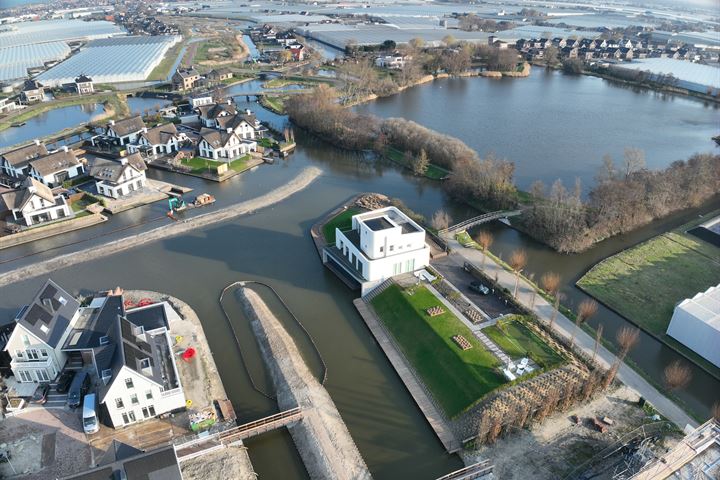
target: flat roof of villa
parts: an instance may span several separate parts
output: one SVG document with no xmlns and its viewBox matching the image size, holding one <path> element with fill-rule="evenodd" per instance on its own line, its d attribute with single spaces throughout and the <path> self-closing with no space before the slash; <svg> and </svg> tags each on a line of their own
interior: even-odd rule
<svg viewBox="0 0 720 480">
<path fill-rule="evenodd" d="M 374 218 L 363 221 L 367 226 L 374 231 L 379 231 L 395 227 L 391 222 L 387 220 L 387 218 L 383 216 L 383 217 Z"/>
</svg>

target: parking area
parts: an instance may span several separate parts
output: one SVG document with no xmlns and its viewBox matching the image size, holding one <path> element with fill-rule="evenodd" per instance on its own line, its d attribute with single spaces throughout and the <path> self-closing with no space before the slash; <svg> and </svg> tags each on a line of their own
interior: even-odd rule
<svg viewBox="0 0 720 480">
<path fill-rule="evenodd" d="M 518 313 L 514 308 L 491 289 L 490 293 L 486 295 L 481 294 L 469 288 L 471 282 L 478 281 L 473 275 L 467 272 L 453 261 L 451 256 L 446 256 L 433 261 L 430 265 L 434 268 L 459 290 L 472 302 L 489 316 L 493 319 L 503 315 L 509 314 Z"/>
</svg>

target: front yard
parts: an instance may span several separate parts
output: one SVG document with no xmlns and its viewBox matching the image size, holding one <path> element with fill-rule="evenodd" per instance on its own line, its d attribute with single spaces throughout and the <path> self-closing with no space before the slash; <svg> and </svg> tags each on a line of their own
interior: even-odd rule
<svg viewBox="0 0 720 480">
<path fill-rule="evenodd" d="M 408 169 L 412 170 L 412 166 L 410 165 L 405 157 L 404 153 L 397 149 L 392 147 L 388 147 L 385 153 L 386 157 L 392 161 Z M 430 179 L 439 180 L 446 178 L 450 175 L 450 171 L 431 163 L 428 166 L 424 176 Z"/>
<path fill-rule="evenodd" d="M 506 382 L 498 370 L 499 362 L 491 353 L 487 351 L 466 326 L 451 312 L 445 311 L 439 315 L 429 316 L 427 309 L 441 305 L 437 298 L 426 288 L 422 286 L 403 291 L 398 285 L 392 285 L 372 300 L 372 304 L 378 316 L 392 335 L 407 358 L 444 411 L 451 418 L 456 417 L 478 402 L 483 397 Z M 471 347 L 463 351 L 453 339 L 454 335 L 462 335 Z"/>
</svg>

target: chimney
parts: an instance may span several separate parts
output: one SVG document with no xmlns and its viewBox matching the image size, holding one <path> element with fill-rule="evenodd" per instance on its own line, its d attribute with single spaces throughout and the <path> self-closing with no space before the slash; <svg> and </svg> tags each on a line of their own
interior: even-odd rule
<svg viewBox="0 0 720 480">
<path fill-rule="evenodd" d="M 147 133 L 148 131 L 147 127 L 143 127 L 142 130 L 143 133 Z"/>
<path fill-rule="evenodd" d="M 62 145 L 62 151 L 63 151 L 67 153 L 69 151 L 68 146 L 64 145 L 63 147 Z"/>
<path fill-rule="evenodd" d="M 109 123 L 110 126 L 114 126 L 115 125 L 115 121 L 114 120 L 110 120 Z"/>
<path fill-rule="evenodd" d="M 227 105 L 231 105 L 232 103 L 230 102 L 232 102 L 231 98 L 228 98 L 227 101 Z"/>
<path fill-rule="evenodd" d="M 34 139 L 34 144 L 37 146 L 41 145 L 40 144 L 40 140 L 38 139 Z"/>
<path fill-rule="evenodd" d="M 128 162 L 127 157 L 123 157 L 119 159 L 121 160 L 120 161 L 121 165 L 126 165 Z"/>
<path fill-rule="evenodd" d="M 227 130 L 227 134 L 228 132 L 229 134 L 233 132 L 233 130 L 234 129 L 230 128 L 225 129 Z"/>
<path fill-rule="evenodd" d="M 247 115 L 251 115 L 251 113 L 252 113 L 250 109 L 246 109 L 246 113 Z"/>
</svg>

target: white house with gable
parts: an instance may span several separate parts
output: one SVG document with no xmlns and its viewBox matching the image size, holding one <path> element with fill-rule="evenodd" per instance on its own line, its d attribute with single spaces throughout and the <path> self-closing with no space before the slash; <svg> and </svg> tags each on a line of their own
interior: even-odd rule
<svg viewBox="0 0 720 480">
<path fill-rule="evenodd" d="M 90 170 L 90 174 L 96 181 L 96 187 L 99 194 L 116 199 L 126 196 L 133 192 L 143 189 L 147 185 L 146 173 L 147 167 L 139 153 L 135 153 L 128 156 L 115 160 L 98 158 Z"/>
<path fill-rule="evenodd" d="M 336 244 L 325 248 L 323 255 L 324 263 L 333 262 L 334 267 L 339 267 L 361 284 L 363 294 L 378 284 L 393 276 L 418 270 L 429 264 L 430 250 L 425 241 L 425 230 L 394 206 L 376 210 L 352 216 L 352 229 L 345 231 L 336 228 Z"/>
<path fill-rule="evenodd" d="M 0 211 L 7 210 L 12 214 L 14 221 L 28 227 L 50 221 L 71 217 L 73 213 L 65 198 L 59 194 L 55 195 L 49 187 L 32 177 L 28 177 L 24 180 L 22 188 L 0 194 Z"/>
<path fill-rule="evenodd" d="M 11 369 L 16 380 L 23 383 L 30 382 L 49 382 L 54 380 L 65 364 L 67 356 L 62 347 L 68 335 L 79 316 L 79 302 L 72 296 L 51 280 L 47 280 L 29 305 L 23 306 L 15 318 L 15 326 L 5 348 L 11 358 Z"/>
</svg>

